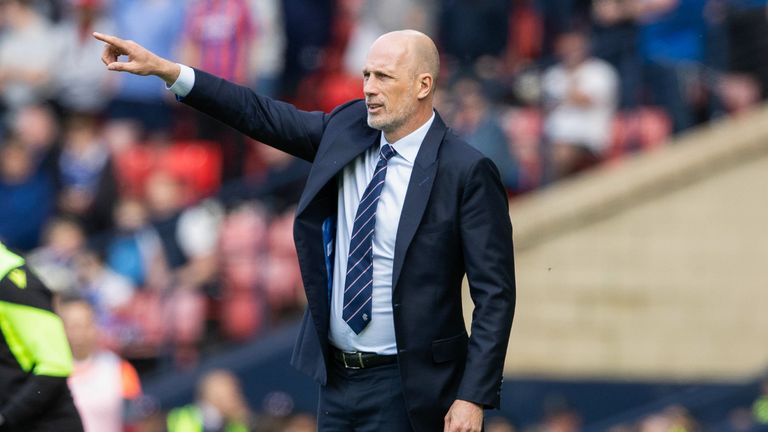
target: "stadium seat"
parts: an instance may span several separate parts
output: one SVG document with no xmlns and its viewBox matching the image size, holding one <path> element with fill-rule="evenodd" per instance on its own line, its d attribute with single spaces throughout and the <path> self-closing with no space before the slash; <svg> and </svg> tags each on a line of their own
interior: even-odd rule
<svg viewBox="0 0 768 432">
<path fill-rule="evenodd" d="M 154 147 L 147 145 L 135 145 L 115 155 L 116 174 L 121 193 L 130 196 L 141 196 L 144 191 L 145 182 L 154 171 L 165 171 L 192 188 L 193 195 L 196 199 L 208 196 L 215 192 L 220 185 L 221 164 L 222 156 L 219 147 L 213 142 L 196 140 L 177 142 L 168 147 Z"/>
<path fill-rule="evenodd" d="M 606 155 L 606 159 L 615 162 L 627 154 L 638 151 L 649 151 L 661 146 L 668 138 L 672 131 L 671 120 L 663 110 L 653 107 L 641 107 L 636 109 L 622 112 L 615 116 L 613 126 L 613 137 Z"/>
<path fill-rule="evenodd" d="M 209 141 L 185 141 L 176 143 L 160 154 L 159 167 L 164 169 L 190 186 L 197 198 L 208 196 L 215 192 L 220 185 L 221 173 L 221 162 L 222 158 L 219 146 Z"/>
</svg>

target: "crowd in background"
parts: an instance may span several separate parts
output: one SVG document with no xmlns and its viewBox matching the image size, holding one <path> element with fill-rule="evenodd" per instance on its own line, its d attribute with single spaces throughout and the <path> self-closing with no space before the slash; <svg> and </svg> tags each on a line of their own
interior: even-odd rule
<svg viewBox="0 0 768 432">
<path fill-rule="evenodd" d="M 436 108 L 450 127 L 495 161 L 511 198 L 599 164 L 664 144 L 668 137 L 725 115 L 738 115 L 756 106 L 768 93 L 768 14 L 765 0 L 29 0 L 0 0 L 0 239 L 9 246 L 29 253 L 29 262 L 55 291 L 88 302 L 103 346 L 133 361 L 141 373 L 159 366 L 191 367 L 203 355 L 229 343 L 247 340 L 297 316 L 304 307 L 303 289 L 292 241 L 292 216 L 310 165 L 263 146 L 176 102 L 158 78 L 109 73 L 99 60 L 103 45 L 90 37 L 93 30 L 136 41 L 157 54 L 202 69 L 311 110 L 331 111 L 337 104 L 362 96 L 361 70 L 367 49 L 378 35 L 395 29 L 414 28 L 433 36 L 440 48 L 442 64 Z"/>
</svg>

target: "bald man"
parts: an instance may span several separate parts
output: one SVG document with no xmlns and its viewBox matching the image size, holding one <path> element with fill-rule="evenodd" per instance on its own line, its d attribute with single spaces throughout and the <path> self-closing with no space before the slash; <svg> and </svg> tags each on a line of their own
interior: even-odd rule
<svg viewBox="0 0 768 432">
<path fill-rule="evenodd" d="M 498 408 L 503 366 L 514 311 L 515 289 L 512 232 L 506 195 L 496 168 L 490 160 L 449 131 L 432 106 L 440 58 L 432 40 L 416 31 L 400 31 L 382 35 L 371 47 L 362 72 L 364 100 L 350 101 L 329 113 L 305 112 L 208 74 L 155 56 L 135 43 L 99 33 L 94 36 L 107 43 L 102 59 L 110 70 L 161 77 L 182 102 L 216 118 L 247 135 L 314 164 L 297 208 L 294 235 L 308 304 L 291 363 L 321 384 L 318 417 L 320 431 L 481 431 L 484 408 Z M 465 273 L 475 308 L 468 337 L 462 313 L 461 286 Z"/>
</svg>

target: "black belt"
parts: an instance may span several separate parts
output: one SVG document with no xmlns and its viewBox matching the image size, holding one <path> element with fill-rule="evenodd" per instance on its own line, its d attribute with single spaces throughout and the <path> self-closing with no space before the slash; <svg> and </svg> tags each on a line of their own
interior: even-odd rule
<svg viewBox="0 0 768 432">
<path fill-rule="evenodd" d="M 348 369 L 361 369 L 379 366 L 396 363 L 397 359 L 397 355 L 380 355 L 375 353 L 361 352 L 350 352 L 342 351 L 332 346 L 333 357 L 343 366 Z"/>
</svg>

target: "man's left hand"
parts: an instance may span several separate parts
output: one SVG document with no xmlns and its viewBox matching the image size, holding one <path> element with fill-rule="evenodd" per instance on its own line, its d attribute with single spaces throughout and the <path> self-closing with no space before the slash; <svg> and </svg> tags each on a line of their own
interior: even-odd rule
<svg viewBox="0 0 768 432">
<path fill-rule="evenodd" d="M 444 419 L 444 432 L 480 432 L 482 428 L 483 418 L 483 408 L 479 405 L 472 402 L 461 400 L 456 400 L 450 408 Z"/>
</svg>

